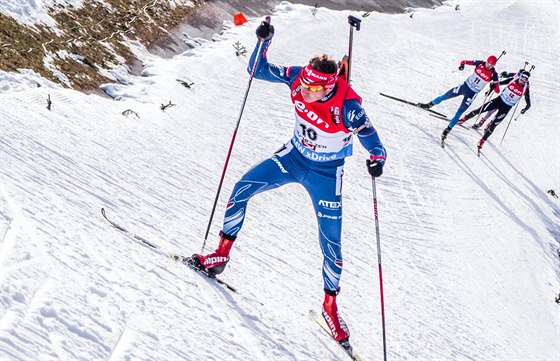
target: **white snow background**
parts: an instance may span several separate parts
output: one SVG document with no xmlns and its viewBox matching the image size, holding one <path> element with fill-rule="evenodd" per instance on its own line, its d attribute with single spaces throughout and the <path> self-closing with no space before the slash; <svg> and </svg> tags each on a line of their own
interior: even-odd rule
<svg viewBox="0 0 560 361">
<path fill-rule="evenodd" d="M 145 70 L 142 77 L 128 77 L 129 85 L 109 85 L 104 88 L 121 101 L 54 87 L 35 88 L 7 86 L 0 96 L 0 266 L 0 360 L 344 360 L 346 356 L 307 315 L 310 309 L 320 310 L 322 299 L 321 256 L 314 213 L 303 187 L 291 185 L 256 196 L 250 203 L 247 219 L 222 278 L 240 289 L 236 295 L 178 263 L 133 242 L 103 221 L 100 210 L 134 232 L 174 252 L 188 255 L 200 251 L 224 161 L 248 82 L 247 57 L 236 57 L 232 45 L 238 40 L 251 51 L 256 42 L 254 31 L 261 19 L 250 19 L 249 24 L 230 29 L 213 41 L 168 60 L 144 54 Z M 560 291 L 559 249 L 559 201 L 545 192 L 560 189 L 559 1 L 464 0 L 458 12 L 451 6 L 416 10 L 414 17 L 374 13 L 363 19 L 361 32 L 354 31 L 352 82 L 389 152 L 384 174 L 377 182 L 385 297 L 388 360 L 560 360 L 560 306 L 553 301 Z M 356 139 L 354 156 L 348 159 L 345 173 L 343 242 L 344 268 L 338 305 L 349 326 L 354 347 L 365 360 L 381 360 L 383 355 L 378 273 L 371 181 L 365 168 L 366 153 Z M 464 81 L 473 67 L 454 73 L 461 59 L 480 59 L 507 50 L 496 70 L 516 71 L 527 61 L 536 66 L 531 79 L 532 109 L 511 123 L 503 144 L 499 144 L 510 116 L 499 126 L 477 158 L 476 144 L 482 134 L 456 126 L 442 150 L 438 138 L 446 123 L 421 110 L 377 95 L 381 91 L 415 101 L 427 101 Z M 255 80 L 251 87 L 206 250 L 215 249 L 225 204 L 235 181 L 255 163 L 269 156 L 292 136 L 293 112 L 287 87 Z M 267 57 L 275 64 L 302 65 L 312 56 L 326 51 L 338 59 L 348 51 L 348 15 L 360 13 L 320 9 L 314 17 L 308 6 L 281 3 L 271 19 L 277 31 Z M 459 98 L 439 104 L 435 109 L 452 116 Z M 191 90 L 181 85 L 176 78 L 194 82 Z M 4 73 L 2 81 L 18 81 L 17 76 Z M 52 111 L 45 109 L 48 93 L 52 101 Z M 140 116 L 120 114 L 128 108 Z M 161 110 L 170 101 L 177 105 Z"/>
</svg>

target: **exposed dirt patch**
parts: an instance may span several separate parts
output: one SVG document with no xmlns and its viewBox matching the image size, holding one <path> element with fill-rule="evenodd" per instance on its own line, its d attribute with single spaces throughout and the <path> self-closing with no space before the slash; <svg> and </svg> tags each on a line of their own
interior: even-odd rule
<svg viewBox="0 0 560 361">
<path fill-rule="evenodd" d="M 132 62 L 135 58 L 128 47 L 122 42 L 126 39 L 138 40 L 149 47 L 160 39 L 166 39 L 168 29 L 175 28 L 204 1 L 193 0 L 195 6 L 180 6 L 172 8 L 166 3 L 131 0 L 104 0 L 112 6 L 104 6 L 94 0 L 86 0 L 82 8 L 67 7 L 63 11 L 51 10 L 49 14 L 57 23 L 58 31 L 38 24 L 32 28 L 19 24 L 11 18 L 0 13 L 0 69 L 11 72 L 24 68 L 32 69 L 47 79 L 61 83 L 61 79 L 57 78 L 53 70 L 63 73 L 68 79 L 68 83 L 63 85 L 87 92 L 98 89 L 100 84 L 111 81 L 98 72 L 99 68 L 109 69 L 115 65 Z M 48 65 L 44 63 L 49 56 L 53 58 Z"/>
<path fill-rule="evenodd" d="M 48 14 L 57 21 L 58 31 L 39 25 L 31 28 L 17 23 L 14 19 L 0 13 L 0 70 L 16 72 L 20 69 L 32 69 L 46 78 L 84 92 L 98 91 L 100 84 L 112 81 L 99 73 L 99 69 L 109 69 L 116 65 L 127 63 L 133 74 L 138 74 L 143 67 L 123 42 L 125 39 L 138 40 L 152 52 L 161 56 L 172 56 L 189 49 L 185 42 L 183 32 L 192 36 L 210 39 L 212 35 L 221 31 L 224 19 L 231 20 L 234 13 L 242 12 L 247 16 L 261 16 L 270 14 L 279 0 L 192 0 L 193 6 L 170 7 L 169 3 L 145 0 L 106 0 L 102 3 L 92 0 L 85 0 L 82 7 L 76 9 L 70 5 L 61 9 L 59 5 Z M 429 7 L 442 4 L 440 0 L 299 0 L 292 2 L 336 9 L 348 9 L 362 11 L 402 12 L 405 7 Z M 55 76 L 56 71 L 64 74 L 68 79 L 67 83 Z"/>
</svg>

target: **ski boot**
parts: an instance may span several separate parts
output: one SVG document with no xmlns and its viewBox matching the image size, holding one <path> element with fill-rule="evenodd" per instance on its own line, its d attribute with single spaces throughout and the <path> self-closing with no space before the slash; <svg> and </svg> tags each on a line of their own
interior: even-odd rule
<svg viewBox="0 0 560 361">
<path fill-rule="evenodd" d="M 222 232 L 220 232 L 220 242 L 217 249 L 214 252 L 207 255 L 193 254 L 186 262 L 193 268 L 197 270 L 206 272 L 209 276 L 214 276 L 223 272 L 230 258 L 229 254 L 236 237 L 226 235 Z"/>
<path fill-rule="evenodd" d="M 444 141 L 446 140 L 447 136 L 451 130 L 451 128 L 450 127 L 446 127 L 443 131 L 441 135 L 441 146 L 444 147 Z"/>
<path fill-rule="evenodd" d="M 331 332 L 332 337 L 344 348 L 351 353 L 352 348 L 349 342 L 349 332 L 346 323 L 339 315 L 336 300 L 337 291 L 325 290 L 325 295 L 322 312 L 323 317 Z"/>
<path fill-rule="evenodd" d="M 485 142 L 484 138 L 481 138 L 477 145 L 477 156 L 481 157 L 480 156 L 481 152 L 481 149 Z"/>
<path fill-rule="evenodd" d="M 435 105 L 431 100 L 429 103 L 418 103 L 417 106 L 423 109 L 429 109 Z"/>
<path fill-rule="evenodd" d="M 474 129 L 478 129 L 484 124 L 485 120 L 484 119 L 480 121 L 479 122 L 472 125 L 473 130 Z"/>
<path fill-rule="evenodd" d="M 463 117 L 459 119 L 458 122 L 459 125 L 463 125 L 463 122 L 464 124 L 467 120 L 466 117 Z"/>
<path fill-rule="evenodd" d="M 481 138 L 477 145 L 477 148 L 479 152 L 480 152 L 480 151 L 483 146 L 485 142 L 486 141 L 482 138 Z"/>
</svg>

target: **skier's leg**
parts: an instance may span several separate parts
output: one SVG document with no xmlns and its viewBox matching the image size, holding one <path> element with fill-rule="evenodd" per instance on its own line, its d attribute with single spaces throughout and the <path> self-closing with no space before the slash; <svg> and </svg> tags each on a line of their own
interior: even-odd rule
<svg viewBox="0 0 560 361">
<path fill-rule="evenodd" d="M 282 186 L 282 185 L 296 181 L 289 170 L 293 168 L 290 153 L 291 147 L 288 148 L 284 147 L 271 157 L 258 164 L 249 170 L 236 184 L 229 199 L 224 217 L 224 222 L 218 247 L 215 251 L 209 254 L 205 255 L 196 254 L 191 257 L 192 263 L 196 268 L 205 268 L 209 273 L 216 274 L 222 273 L 229 259 L 229 254 L 238 233 L 242 227 L 244 221 L 247 204 L 250 198 L 259 193 Z"/>
<path fill-rule="evenodd" d="M 485 121 L 489 119 L 496 113 L 497 109 L 498 108 L 494 108 L 494 109 L 488 111 L 484 117 L 477 123 L 473 125 L 473 128 L 477 129 L 481 127 L 485 122 Z"/>
<path fill-rule="evenodd" d="M 454 116 L 449 123 L 448 128 L 452 128 L 456 125 L 464 111 L 470 106 L 472 102 L 476 97 L 477 93 L 470 90 L 466 85 L 461 87 L 461 94 L 463 95 L 463 99 L 459 107 Z"/>
<path fill-rule="evenodd" d="M 450 99 L 458 96 L 461 95 L 460 89 L 461 91 L 462 86 L 458 86 L 448 90 L 447 92 L 443 94 L 431 101 L 432 105 L 436 105 L 442 102 L 442 101 Z"/>
<path fill-rule="evenodd" d="M 317 218 L 319 238 L 321 249 L 323 253 L 323 272 L 324 286 L 325 290 L 336 292 L 338 290 L 339 282 L 342 271 L 341 234 L 342 216 L 342 197 L 341 193 L 343 169 L 343 165 L 329 169 L 325 169 L 325 172 L 313 170 L 309 172 L 303 184 L 310 196 L 313 203 Z"/>
<path fill-rule="evenodd" d="M 342 271 L 341 231 L 342 217 L 342 199 L 341 195 L 342 185 L 343 165 L 321 169 L 319 165 L 310 171 L 303 184 L 311 197 L 317 217 L 320 244 L 323 254 L 323 269 L 324 289 L 325 293 L 322 314 L 330 328 L 334 338 L 343 344 L 348 342 L 349 332 L 346 324 L 338 312 L 336 300 L 339 289 L 339 283 Z"/>
<path fill-rule="evenodd" d="M 277 188 L 288 183 L 296 181 L 291 171 L 293 167 L 290 154 L 290 151 L 298 151 L 292 148 L 291 143 L 289 148 L 282 149 L 271 157 L 258 164 L 252 168 L 236 183 L 228 201 L 222 230 L 225 235 L 232 236 L 237 236 L 243 224 L 248 201 L 255 195 L 265 191 Z"/>
<path fill-rule="evenodd" d="M 419 103 L 416 105 L 424 109 L 429 109 L 433 106 L 438 104 L 445 100 L 455 97 L 459 95 L 460 95 L 460 88 L 463 86 L 458 86 L 449 90 L 445 93 L 438 97 L 437 97 L 428 103 Z"/>
<path fill-rule="evenodd" d="M 495 108 L 493 109 L 488 111 L 485 116 L 481 119 L 480 125 L 484 124 L 485 121 L 489 119 L 497 112 L 497 108 Z"/>
<path fill-rule="evenodd" d="M 508 105 L 498 108 L 498 112 L 495 117 L 488 125 L 486 128 L 482 139 L 485 141 L 492 135 L 495 128 L 501 123 L 508 113 L 511 108 L 512 107 L 506 106 Z"/>
<path fill-rule="evenodd" d="M 496 105 L 493 99 L 478 108 L 466 114 L 463 118 L 467 120 L 479 114 L 486 112 L 490 112 L 495 109 L 496 109 Z"/>
<path fill-rule="evenodd" d="M 486 128 L 483 136 L 480 140 L 477 146 L 479 150 L 480 150 L 488 138 L 492 135 L 494 130 L 503 120 L 512 107 L 499 100 L 497 108 L 497 113 L 494 119 L 490 122 Z"/>
</svg>

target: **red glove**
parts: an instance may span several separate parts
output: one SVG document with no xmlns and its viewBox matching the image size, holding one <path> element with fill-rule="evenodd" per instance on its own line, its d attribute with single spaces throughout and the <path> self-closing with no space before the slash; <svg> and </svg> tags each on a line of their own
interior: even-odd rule
<svg viewBox="0 0 560 361">
<path fill-rule="evenodd" d="M 499 84 L 497 83 L 496 82 L 496 88 L 495 86 L 494 91 L 496 94 L 500 94 Z"/>
</svg>

